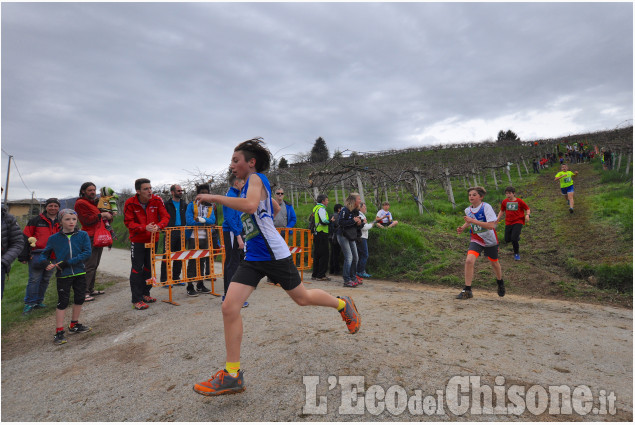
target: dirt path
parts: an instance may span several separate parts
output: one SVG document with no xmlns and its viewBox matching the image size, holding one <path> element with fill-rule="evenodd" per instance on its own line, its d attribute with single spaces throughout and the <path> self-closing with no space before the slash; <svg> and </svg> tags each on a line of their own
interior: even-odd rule
<svg viewBox="0 0 635 425">
<path fill-rule="evenodd" d="M 224 347 L 220 299 L 212 296 L 186 297 L 184 287 L 176 287 L 174 297 L 180 307 L 158 302 L 145 311 L 131 310 L 128 282 L 129 260 L 127 250 L 105 252 L 100 269 L 117 275 L 117 283 L 95 301 L 86 305 L 82 321 L 95 329 L 90 334 L 70 335 L 68 345 L 52 345 L 53 318 L 42 318 L 24 331 L 7 334 L 2 345 L 2 421 L 287 421 L 304 420 L 308 421 L 511 420 L 632 420 L 633 389 L 632 310 L 510 295 L 500 299 L 495 293 L 475 289 L 475 298 L 463 303 L 454 299 L 455 289 L 369 280 L 361 288 L 342 288 L 339 282 L 314 283 L 309 287 L 320 287 L 338 295 L 352 295 L 364 319 L 359 334 L 349 335 L 337 313 L 324 308 L 299 308 L 278 288 L 262 283 L 250 299 L 250 307 L 242 311 L 245 325 L 242 358 L 248 390 L 241 394 L 210 399 L 192 392 L 192 385 L 224 365 Z M 408 409 L 394 416 L 388 411 L 375 415 L 367 409 L 359 416 L 338 413 L 343 398 L 340 384 L 329 389 L 328 376 L 364 376 L 366 389 L 375 384 L 385 389 L 398 384 L 411 396 L 419 389 L 425 395 L 435 395 L 439 389 L 452 400 L 446 386 L 453 376 L 478 376 L 493 388 L 495 376 L 503 376 L 505 389 L 518 384 L 527 390 L 534 385 L 590 386 L 595 396 L 602 390 L 616 394 L 617 415 L 558 416 L 546 412 L 534 417 L 528 410 L 519 416 L 511 414 L 454 416 L 447 404 L 441 416 L 422 416 Z M 327 396 L 327 414 L 311 414 L 302 410 L 308 397 L 302 376 L 318 376 L 317 396 Z M 152 294 L 160 299 L 167 298 L 167 289 L 155 288 Z"/>
</svg>

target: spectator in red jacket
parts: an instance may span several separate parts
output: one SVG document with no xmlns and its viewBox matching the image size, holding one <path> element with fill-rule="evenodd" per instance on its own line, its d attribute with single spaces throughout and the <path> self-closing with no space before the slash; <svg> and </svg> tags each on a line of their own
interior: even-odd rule
<svg viewBox="0 0 635 425">
<path fill-rule="evenodd" d="M 29 275 L 24 301 L 25 305 L 23 310 L 23 314 L 28 314 L 34 309 L 47 307 L 43 303 L 45 294 L 54 271 L 42 268 L 36 266 L 37 259 L 46 246 L 50 236 L 56 233 L 60 230 L 59 221 L 57 217 L 60 207 L 60 202 L 55 198 L 51 198 L 45 201 L 45 212 L 29 220 L 23 232 L 27 238 L 35 238 L 28 241 L 36 244 L 29 250 L 25 250 L 25 258 L 21 256 L 20 261 L 24 263 L 28 261 Z"/>
<path fill-rule="evenodd" d="M 151 285 L 146 284 L 147 279 L 151 279 L 151 249 L 144 246 L 151 241 L 152 233 L 157 232 L 166 227 L 169 221 L 170 217 L 161 198 L 152 194 L 152 187 L 149 179 L 141 178 L 135 181 L 135 188 L 137 195 L 127 200 L 124 206 L 124 223 L 128 229 L 131 243 L 131 266 L 130 284 L 134 309 L 141 310 L 149 308 L 147 303 L 153 303 L 157 300 L 150 296 Z"/>
<path fill-rule="evenodd" d="M 95 285 L 96 271 L 99 265 L 103 250 L 103 247 L 94 247 L 94 236 L 96 228 L 100 220 L 112 220 L 112 214 L 108 212 L 101 212 L 97 207 L 98 202 L 96 188 L 95 184 L 91 182 L 85 182 L 80 186 L 79 197 L 75 204 L 74 209 L 82 226 L 82 230 L 87 232 L 89 236 L 91 244 L 91 256 L 85 264 L 86 276 L 86 284 L 85 301 L 93 301 L 95 295 L 100 295 L 105 292 L 100 290 L 95 290 Z"/>
</svg>

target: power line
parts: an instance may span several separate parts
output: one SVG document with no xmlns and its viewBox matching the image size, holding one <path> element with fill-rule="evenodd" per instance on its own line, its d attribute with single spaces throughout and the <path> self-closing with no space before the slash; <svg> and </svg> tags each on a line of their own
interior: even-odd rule
<svg viewBox="0 0 635 425">
<path fill-rule="evenodd" d="M 22 177 L 18 167 L 14 156 L 12 155 L 11 155 L 3 149 L 0 150 L 12 159 L 17 172 L 24 186 L 29 192 L 33 194 L 34 192 L 27 186 Z"/>
</svg>

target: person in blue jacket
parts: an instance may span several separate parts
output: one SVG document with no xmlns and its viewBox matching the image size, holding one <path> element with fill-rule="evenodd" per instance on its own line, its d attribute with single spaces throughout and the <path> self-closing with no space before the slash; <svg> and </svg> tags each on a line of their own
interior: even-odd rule
<svg viewBox="0 0 635 425">
<path fill-rule="evenodd" d="M 56 331 L 53 342 L 58 345 L 66 343 L 63 324 L 65 313 L 70 297 L 70 290 L 72 287 L 74 295 L 71 321 L 68 329 L 70 333 L 84 333 L 93 329 L 78 322 L 82 306 L 85 300 L 86 282 L 86 273 L 84 264 L 91 256 L 91 242 L 87 232 L 76 229 L 78 217 L 76 212 L 71 209 L 63 209 L 59 214 L 59 220 L 61 224 L 61 231 L 50 236 L 45 247 L 40 256 L 37 265 L 48 270 L 57 269 L 57 284 L 58 300 L 56 312 Z"/>
<path fill-rule="evenodd" d="M 223 231 L 223 240 L 225 248 L 224 277 L 224 294 L 221 301 L 224 301 L 231 282 L 231 279 L 238 268 L 239 264 L 242 259 L 244 251 L 244 241 L 242 235 L 243 226 L 241 218 L 242 212 L 223 206 L 222 208 L 224 220 L 222 225 Z M 231 186 L 226 194 L 227 197 L 239 198 L 241 189 L 244 185 L 244 180 L 238 178 L 232 173 L 230 173 L 228 181 Z M 243 308 L 248 307 L 249 303 L 245 300 Z"/>
<path fill-rule="evenodd" d="M 216 222 L 213 205 L 205 202 L 194 201 L 187 205 L 186 214 L 186 226 L 213 226 Z M 210 242 L 207 237 L 207 231 L 201 228 L 197 232 L 187 231 L 186 236 L 188 249 L 195 249 L 195 238 L 199 238 L 199 249 L 206 249 L 210 248 Z M 197 259 L 192 259 L 188 261 L 187 270 L 187 278 L 196 276 L 196 261 L 199 261 L 201 275 L 211 274 L 209 257 Z M 205 287 L 203 280 L 199 280 L 195 291 L 192 281 L 187 284 L 187 296 L 197 297 L 201 293 L 209 293 L 211 290 Z M 210 194 L 209 185 L 205 184 L 201 184 L 196 187 L 197 194 Z"/>
</svg>

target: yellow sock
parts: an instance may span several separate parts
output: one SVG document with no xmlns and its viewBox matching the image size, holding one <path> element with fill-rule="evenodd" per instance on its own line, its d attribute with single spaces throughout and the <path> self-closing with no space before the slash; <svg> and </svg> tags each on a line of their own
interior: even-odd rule
<svg viewBox="0 0 635 425">
<path fill-rule="evenodd" d="M 240 368 L 240 362 L 226 362 L 226 368 L 225 368 L 230 375 L 234 377 L 238 377 L 238 372 Z"/>
<path fill-rule="evenodd" d="M 339 304 L 337 308 L 337 310 L 341 312 L 345 307 L 346 306 L 346 302 L 342 299 L 339 299 Z"/>
</svg>

